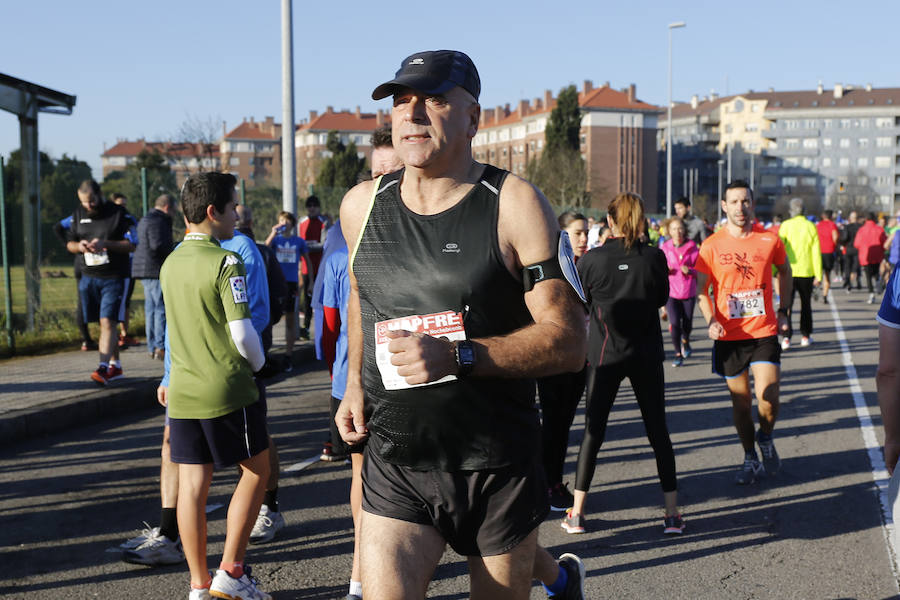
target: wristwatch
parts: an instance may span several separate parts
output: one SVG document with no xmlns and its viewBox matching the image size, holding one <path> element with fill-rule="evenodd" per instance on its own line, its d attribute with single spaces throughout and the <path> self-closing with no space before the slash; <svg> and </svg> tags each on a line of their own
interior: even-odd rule
<svg viewBox="0 0 900 600">
<path fill-rule="evenodd" d="M 468 375 L 473 371 L 475 363 L 475 351 L 473 343 L 469 340 L 456 341 L 455 348 L 455 353 L 458 370 L 457 377 L 464 377 Z"/>
</svg>

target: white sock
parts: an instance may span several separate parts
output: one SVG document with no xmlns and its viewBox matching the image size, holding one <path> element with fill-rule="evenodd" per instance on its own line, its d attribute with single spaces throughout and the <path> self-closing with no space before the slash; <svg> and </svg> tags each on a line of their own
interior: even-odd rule
<svg viewBox="0 0 900 600">
<path fill-rule="evenodd" d="M 113 367 L 121 368 L 120 361 L 117 359 L 111 359 L 109 362 L 110 366 L 115 366 Z"/>
<path fill-rule="evenodd" d="M 351 579 L 349 587 L 349 594 L 358 596 L 362 599 L 362 585 L 360 581 L 355 581 Z"/>
</svg>

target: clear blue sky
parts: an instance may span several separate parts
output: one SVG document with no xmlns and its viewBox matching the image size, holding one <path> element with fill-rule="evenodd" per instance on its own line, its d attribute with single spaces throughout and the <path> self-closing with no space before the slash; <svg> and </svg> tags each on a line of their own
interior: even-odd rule
<svg viewBox="0 0 900 600">
<path fill-rule="evenodd" d="M 477 2 L 458 0 L 450 3 L 294 2 L 295 107 L 297 120 L 328 106 L 371 111 L 389 104 L 370 100 L 372 88 L 391 77 L 404 56 L 423 49 L 455 48 L 470 54 L 482 77 L 482 104 L 487 107 L 529 99 L 587 79 L 621 88 L 635 82 L 639 99 L 660 105 L 666 104 L 666 25 L 684 19 L 688 28 L 674 31 L 674 99 L 686 100 L 696 93 L 811 89 L 821 80 L 828 89 L 836 82 L 900 88 L 896 28 L 900 15 L 898 0 L 807 0 L 742 2 L 647 0 L 639 2 Z M 171 139 L 188 117 L 224 119 L 230 129 L 246 117 L 281 116 L 280 1 L 168 0 L 140 3 L 94 0 L 6 3 L 0 4 L 0 72 L 78 96 L 73 116 L 41 115 L 39 146 L 56 159 L 66 152 L 90 163 L 99 179 L 101 152 L 119 139 Z M 12 114 L 0 111 L 0 155 L 6 156 L 19 145 L 18 122 Z"/>
</svg>

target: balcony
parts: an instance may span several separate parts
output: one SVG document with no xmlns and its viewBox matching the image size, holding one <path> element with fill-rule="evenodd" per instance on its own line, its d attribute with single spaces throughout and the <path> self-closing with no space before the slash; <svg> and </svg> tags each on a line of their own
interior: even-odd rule
<svg viewBox="0 0 900 600">
<path fill-rule="evenodd" d="M 771 148 L 767 149 L 767 155 L 775 157 L 785 157 L 789 156 L 794 157 L 813 157 L 819 155 L 819 148 L 802 148 L 804 147 L 792 148 L 778 147 L 776 148 Z"/>
<path fill-rule="evenodd" d="M 767 139 L 786 138 L 815 138 L 820 137 L 820 133 L 819 129 L 792 129 L 770 128 L 760 132 L 763 138 Z"/>
</svg>

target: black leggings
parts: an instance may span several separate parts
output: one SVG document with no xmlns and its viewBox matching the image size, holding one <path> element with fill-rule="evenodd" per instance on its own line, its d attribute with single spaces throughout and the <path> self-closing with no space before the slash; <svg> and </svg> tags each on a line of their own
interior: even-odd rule
<svg viewBox="0 0 900 600">
<path fill-rule="evenodd" d="M 812 306 L 811 301 L 814 279 L 813 277 L 792 277 L 792 289 L 788 313 L 788 329 L 785 335 L 789 339 L 793 334 L 793 311 L 794 297 L 799 295 L 801 308 L 800 315 L 800 328 L 802 336 L 807 337 L 811 336 L 813 328 Z"/>
<path fill-rule="evenodd" d="M 598 453 L 603 442 L 611 409 L 620 385 L 625 377 L 629 378 L 639 406 L 647 435 L 656 457 L 657 469 L 663 492 L 675 491 L 677 487 L 674 453 L 666 423 L 664 399 L 664 379 L 662 363 L 655 360 L 648 363 L 646 359 L 638 357 L 617 364 L 597 367 L 588 367 L 587 379 L 586 420 L 584 438 L 579 452 L 575 486 L 576 490 L 588 492 L 594 472 Z"/>
<path fill-rule="evenodd" d="M 875 263 L 877 264 L 866 265 L 862 267 L 866 275 L 868 290 L 869 293 L 874 293 L 876 289 L 874 284 L 879 281 L 879 275 L 880 263 Z"/>
<path fill-rule="evenodd" d="M 670 297 L 667 302 L 666 309 L 671 327 L 671 337 L 673 346 L 677 356 L 682 355 L 682 340 L 689 341 L 692 330 L 692 324 L 695 302 L 696 298 L 678 299 Z"/>
<path fill-rule="evenodd" d="M 542 417 L 542 461 L 548 484 L 551 487 L 562 482 L 565 459 L 568 447 L 569 431 L 573 422 L 577 406 L 585 389 L 586 367 L 576 373 L 566 373 L 537 379 L 537 385 Z"/>
</svg>

